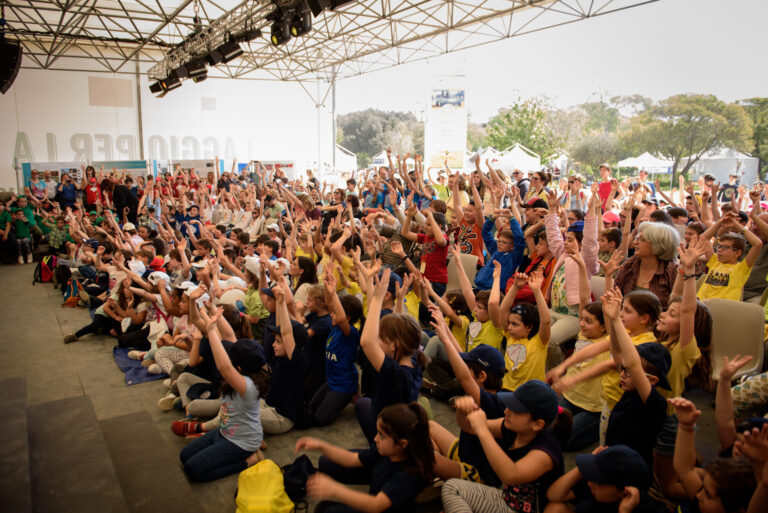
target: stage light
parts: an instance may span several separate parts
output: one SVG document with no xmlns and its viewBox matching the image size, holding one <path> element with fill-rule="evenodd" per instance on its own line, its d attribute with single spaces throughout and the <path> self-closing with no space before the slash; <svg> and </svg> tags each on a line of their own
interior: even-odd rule
<svg viewBox="0 0 768 513">
<path fill-rule="evenodd" d="M 283 44 L 290 40 L 291 36 L 291 25 L 290 20 L 283 19 L 271 25 L 271 35 L 270 40 L 274 46 L 278 46 Z"/>
<path fill-rule="evenodd" d="M 166 92 L 176 89 L 182 85 L 181 81 L 176 71 L 172 71 L 167 78 L 160 81 L 160 84 L 163 91 Z"/>
<path fill-rule="evenodd" d="M 260 38 L 262 34 L 261 30 L 257 29 L 249 29 L 233 36 L 233 39 L 238 42 L 248 42 Z"/>
<path fill-rule="evenodd" d="M 312 25 L 311 12 L 308 10 L 306 10 L 293 17 L 290 27 L 290 32 L 293 37 L 298 37 L 308 33 L 311 31 Z"/>
<path fill-rule="evenodd" d="M 230 39 L 225 43 L 217 48 L 217 49 L 221 54 L 222 57 L 221 62 L 226 64 L 227 63 L 242 55 L 244 53 L 242 49 L 238 43 L 232 39 Z"/>
<path fill-rule="evenodd" d="M 207 75 L 206 63 L 202 60 L 196 60 L 189 61 L 186 65 L 185 64 L 188 76 L 197 82 L 196 78 L 202 76 Z"/>
<path fill-rule="evenodd" d="M 151 93 L 158 93 L 162 92 L 162 87 L 160 82 L 158 81 L 157 81 L 151 84 L 150 84 L 149 88 Z"/>
<path fill-rule="evenodd" d="M 193 82 L 198 83 L 203 81 L 207 79 L 207 70 L 202 73 L 192 77 Z"/>
</svg>

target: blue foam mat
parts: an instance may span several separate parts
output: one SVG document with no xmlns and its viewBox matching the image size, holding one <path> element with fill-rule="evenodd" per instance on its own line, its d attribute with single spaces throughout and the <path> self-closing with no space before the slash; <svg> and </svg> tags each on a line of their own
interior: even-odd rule
<svg viewBox="0 0 768 513">
<path fill-rule="evenodd" d="M 167 378 L 167 374 L 149 374 L 146 367 L 142 366 L 141 361 L 131 359 L 127 356 L 130 349 L 115 346 L 113 349 L 113 355 L 117 365 L 125 374 L 125 381 L 128 386 L 157 380 Z"/>
</svg>

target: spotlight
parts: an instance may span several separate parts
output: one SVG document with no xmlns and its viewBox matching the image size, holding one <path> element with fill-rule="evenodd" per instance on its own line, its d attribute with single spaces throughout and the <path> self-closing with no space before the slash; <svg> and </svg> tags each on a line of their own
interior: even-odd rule
<svg viewBox="0 0 768 513">
<path fill-rule="evenodd" d="M 167 92 L 182 86 L 181 81 L 176 71 L 172 71 L 167 78 L 160 81 L 160 85 L 163 91 Z"/>
<path fill-rule="evenodd" d="M 149 88 L 151 93 L 158 93 L 162 92 L 162 87 L 160 82 L 158 81 L 157 81 L 151 84 L 150 84 Z"/>
<path fill-rule="evenodd" d="M 202 60 L 196 60 L 189 61 L 185 66 L 187 71 L 188 76 L 197 82 L 196 78 L 202 76 L 207 75 L 206 63 Z"/>
<path fill-rule="evenodd" d="M 233 60 L 238 57 L 244 53 L 241 47 L 237 42 L 230 38 L 227 42 L 217 48 L 217 49 L 221 54 L 222 57 L 221 62 L 225 64 Z"/>
<path fill-rule="evenodd" d="M 204 70 L 202 74 L 198 74 L 192 77 L 193 82 L 198 83 L 203 81 L 207 79 L 207 70 Z"/>
<path fill-rule="evenodd" d="M 244 31 L 244 32 L 234 35 L 233 39 L 238 42 L 248 42 L 260 38 L 262 34 L 261 30 L 252 28 Z"/>
<path fill-rule="evenodd" d="M 291 36 L 291 25 L 290 20 L 283 19 L 271 25 L 271 35 L 270 40 L 274 46 L 278 46 L 283 44 L 290 40 Z"/>
<path fill-rule="evenodd" d="M 293 37 L 298 37 L 308 33 L 312 27 L 311 11 L 306 10 L 293 17 L 290 27 L 290 32 Z"/>
</svg>

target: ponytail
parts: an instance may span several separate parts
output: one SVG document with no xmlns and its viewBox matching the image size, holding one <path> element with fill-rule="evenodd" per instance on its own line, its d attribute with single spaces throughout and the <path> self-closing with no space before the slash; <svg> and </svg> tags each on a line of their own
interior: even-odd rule
<svg viewBox="0 0 768 513">
<path fill-rule="evenodd" d="M 571 437 L 573 425 L 573 415 L 571 411 L 565 408 L 558 406 L 558 413 L 555 419 L 549 427 L 555 437 L 560 443 L 562 447 L 565 447 Z"/>
<path fill-rule="evenodd" d="M 429 433 L 429 419 L 423 408 L 416 401 L 408 404 L 401 403 L 385 407 L 379 414 L 383 432 L 394 439 L 396 443 L 402 440 L 407 440 L 406 459 L 403 463 L 403 467 L 406 472 L 417 477 L 423 486 L 430 484 L 434 475 L 434 466 L 435 460 L 433 447 Z"/>
</svg>

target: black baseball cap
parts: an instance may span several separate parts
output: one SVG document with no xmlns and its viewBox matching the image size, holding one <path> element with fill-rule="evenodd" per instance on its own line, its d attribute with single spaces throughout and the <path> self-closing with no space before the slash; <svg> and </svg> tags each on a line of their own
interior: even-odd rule
<svg viewBox="0 0 768 513">
<path fill-rule="evenodd" d="M 298 321 L 292 320 L 291 322 L 293 334 L 294 341 L 297 347 L 301 347 L 309 342 L 309 336 L 307 331 L 304 325 Z M 267 329 L 277 334 L 280 334 L 281 330 L 280 326 L 268 324 Z"/>
<path fill-rule="evenodd" d="M 615 445 L 604 450 L 597 454 L 580 454 L 575 457 L 575 463 L 584 478 L 595 483 L 613 485 L 619 487 L 634 486 L 644 491 L 650 484 L 650 473 L 646 464 L 641 456 L 633 449 L 625 445 Z"/>
<path fill-rule="evenodd" d="M 233 344 L 227 346 L 227 352 L 234 367 L 239 367 L 241 372 L 251 374 L 257 373 L 265 364 L 265 359 L 262 346 L 260 343 L 252 339 L 239 339 Z"/>
<path fill-rule="evenodd" d="M 275 284 L 271 284 L 269 287 L 263 288 L 260 289 L 262 293 L 274 299 L 275 299 L 275 297 L 272 289 L 274 285 Z"/>
<path fill-rule="evenodd" d="M 530 413 L 533 419 L 542 419 L 548 424 L 552 422 L 557 416 L 559 410 L 558 399 L 556 394 L 549 385 L 539 380 L 530 380 L 517 388 L 514 392 L 506 392 L 498 393 L 499 398 L 509 410 L 519 413 Z"/>
<path fill-rule="evenodd" d="M 647 342 L 636 346 L 640 356 L 654 366 L 658 372 L 658 382 L 656 386 L 658 386 L 667 390 L 672 390 L 667 376 L 671 366 L 671 356 L 668 350 L 661 343 L 655 342 Z"/>
<path fill-rule="evenodd" d="M 525 203 L 520 206 L 523 208 L 541 208 L 548 209 L 548 203 L 544 200 L 540 198 L 531 198 Z"/>
<path fill-rule="evenodd" d="M 486 344 L 479 344 L 469 352 L 460 353 L 461 358 L 466 362 L 473 362 L 481 367 L 487 374 L 492 374 L 502 378 L 506 371 L 504 359 L 501 353 L 494 348 Z"/>
</svg>

